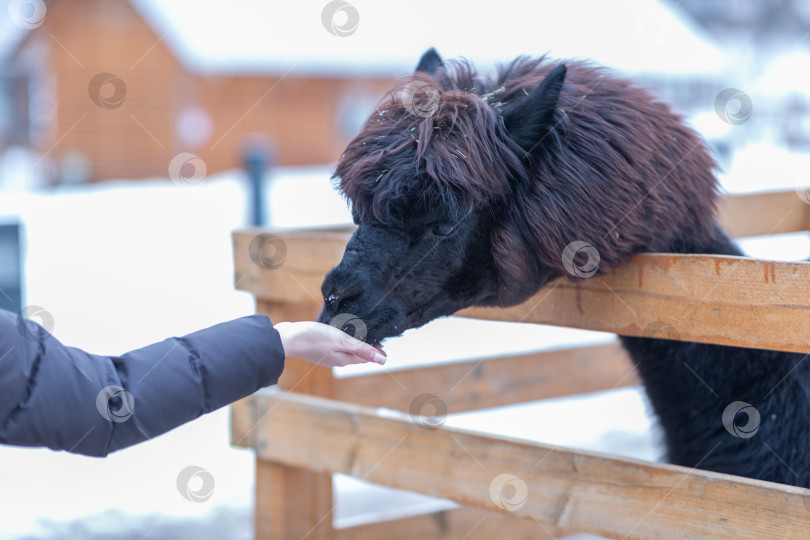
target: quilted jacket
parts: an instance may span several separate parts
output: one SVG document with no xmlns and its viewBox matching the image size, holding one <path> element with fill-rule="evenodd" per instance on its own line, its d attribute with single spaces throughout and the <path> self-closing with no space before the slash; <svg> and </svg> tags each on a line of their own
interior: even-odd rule
<svg viewBox="0 0 810 540">
<path fill-rule="evenodd" d="M 255 315 L 220 324 L 182 337 L 175 337 L 117 356 L 102 356 L 64 345 L 37 323 L 0 309 L 0 443 L 23 446 L 45 447 L 93 456 L 101 456 L 154 437 L 276 382 L 284 367 L 284 352 L 278 333 L 265 315 Z"/>
</svg>

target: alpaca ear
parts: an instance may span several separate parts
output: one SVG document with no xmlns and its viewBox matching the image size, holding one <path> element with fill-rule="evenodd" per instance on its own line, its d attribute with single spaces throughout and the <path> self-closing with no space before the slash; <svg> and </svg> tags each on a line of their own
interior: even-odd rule
<svg viewBox="0 0 810 540">
<path fill-rule="evenodd" d="M 415 72 L 423 72 L 433 76 L 436 76 L 438 70 L 443 67 L 444 64 L 442 59 L 435 49 L 432 47 L 423 54 L 418 63 Z"/>
<path fill-rule="evenodd" d="M 562 64 L 554 68 L 537 87 L 527 96 L 512 104 L 505 106 L 502 113 L 505 125 L 512 139 L 520 148 L 526 152 L 526 157 L 533 154 L 540 148 L 543 141 L 553 128 L 554 115 L 560 94 L 566 74 L 566 66 Z"/>
</svg>

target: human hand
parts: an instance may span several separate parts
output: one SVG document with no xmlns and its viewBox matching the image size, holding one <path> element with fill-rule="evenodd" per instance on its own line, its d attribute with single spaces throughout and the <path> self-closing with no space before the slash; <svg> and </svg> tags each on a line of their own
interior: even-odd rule
<svg viewBox="0 0 810 540">
<path fill-rule="evenodd" d="M 386 359 L 385 354 L 382 350 L 358 340 L 350 336 L 341 330 L 326 324 L 307 321 L 301 322 L 282 322 L 274 325 L 280 336 L 285 355 L 301 358 L 310 362 L 327 367 L 338 367 L 356 363 L 373 362 L 384 365 Z"/>
</svg>

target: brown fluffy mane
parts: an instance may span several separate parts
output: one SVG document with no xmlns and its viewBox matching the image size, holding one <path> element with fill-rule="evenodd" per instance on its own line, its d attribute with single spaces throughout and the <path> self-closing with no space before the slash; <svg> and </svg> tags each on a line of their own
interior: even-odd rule
<svg viewBox="0 0 810 540">
<path fill-rule="evenodd" d="M 559 99 L 553 128 L 529 155 L 512 139 L 503 118 L 559 64 L 542 59 L 519 58 L 498 68 L 495 78 L 483 78 L 465 61 L 446 64 L 435 78 L 420 72 L 399 83 L 385 98 L 340 159 L 335 173 L 341 190 L 352 202 L 353 210 L 361 219 L 369 213 L 382 222 L 404 221 L 415 214 L 440 215 L 451 219 L 471 210 L 491 213 L 496 226 L 492 234 L 493 256 L 504 284 L 525 278 L 538 261 L 566 276 L 561 258 L 565 245 L 577 240 L 588 242 L 598 250 L 601 259 L 600 272 L 617 264 L 632 254 L 643 251 L 683 251 L 679 243 L 705 244 L 714 234 L 715 164 L 701 139 L 662 103 L 656 101 L 651 94 L 606 69 L 583 62 L 567 62 L 567 75 Z M 413 80 L 432 85 L 439 94 L 435 112 L 425 117 L 412 114 L 402 102 L 402 89 Z"/>
<path fill-rule="evenodd" d="M 504 171 L 504 162 L 513 173 L 524 172 L 523 164 L 506 143 L 508 139 L 497 111 L 479 97 L 483 89 L 466 87 L 477 75 L 467 63 L 456 63 L 451 88 L 442 88 L 428 75 L 420 73 L 399 82 L 382 100 L 376 111 L 364 126 L 360 137 L 351 143 L 339 161 L 335 176 L 340 178 L 340 188 L 353 204 L 353 210 L 364 216 L 370 212 L 380 221 L 391 222 L 412 210 L 414 204 L 422 206 L 425 211 L 440 210 L 459 215 L 487 201 L 505 197 L 511 192 L 509 171 Z M 403 88 L 413 81 L 422 81 L 436 92 L 438 101 L 435 112 L 424 118 L 408 111 L 401 101 Z M 394 174 L 404 170 L 414 171 L 413 177 L 403 178 Z M 487 143 L 483 149 L 480 145 L 482 140 Z"/>
</svg>

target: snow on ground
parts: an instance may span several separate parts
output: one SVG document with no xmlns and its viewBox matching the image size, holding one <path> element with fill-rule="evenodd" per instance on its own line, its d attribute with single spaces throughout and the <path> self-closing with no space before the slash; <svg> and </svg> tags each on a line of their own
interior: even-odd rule
<svg viewBox="0 0 810 540">
<path fill-rule="evenodd" d="M 210 177 L 198 185 L 177 185 L 166 180 L 121 182 L 36 192 L 6 192 L 0 199 L 0 218 L 18 215 L 26 227 L 25 280 L 26 303 L 42 306 L 54 316 L 54 335 L 63 342 L 98 353 L 113 354 L 254 312 L 251 296 L 233 289 L 230 231 L 246 225 L 246 183 L 240 171 Z M 43 450 L 0 447 L 0 539 L 101 538 L 250 538 L 253 489 L 253 453 L 229 446 L 227 410 L 220 410 L 156 439 L 101 460 Z M 447 417 L 448 425 L 655 460 L 661 451 L 642 393 L 633 388 Z M 341 369 L 340 376 L 354 376 L 365 370 L 396 370 L 415 363 L 431 363 L 614 339 L 604 334 L 546 327 L 448 318 L 388 341 L 389 365 Z M 331 188 L 327 167 L 278 171 L 269 179 L 268 202 L 271 224 L 280 227 L 346 224 L 350 217 L 343 201 Z M 344 525 L 376 519 L 383 515 L 403 515 L 453 504 L 391 490 L 382 492 L 347 477 L 336 478 L 341 496 L 335 514 L 337 523 Z M 207 469 L 216 481 L 210 501 L 196 504 L 183 498 L 175 485 L 179 471 L 192 464 Z M 808 256 L 807 235 L 789 235 L 785 241 L 752 243 L 754 255 L 788 259 Z M 736 185 L 727 178 L 726 187 Z"/>
<path fill-rule="evenodd" d="M 767 141 L 757 141 L 749 144 L 737 151 L 727 171 L 720 175 L 720 184 L 727 193 L 746 193 L 779 190 L 791 188 L 796 189 L 810 187 L 810 178 L 807 173 L 810 168 L 810 153 L 793 152 Z"/>
</svg>

